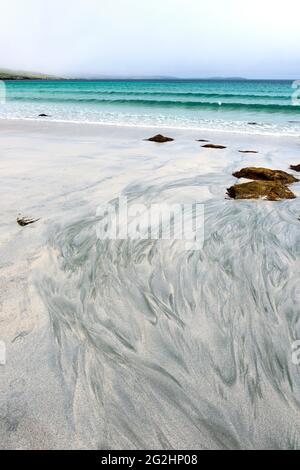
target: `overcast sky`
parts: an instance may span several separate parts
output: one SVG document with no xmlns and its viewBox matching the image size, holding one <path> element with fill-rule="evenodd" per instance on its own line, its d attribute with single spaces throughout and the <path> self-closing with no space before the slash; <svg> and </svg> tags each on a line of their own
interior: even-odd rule
<svg viewBox="0 0 300 470">
<path fill-rule="evenodd" d="M 300 0 L 286 0 L 282 2 L 273 0 L 64 0 L 1 0 L 0 31 L 0 67 L 43 72 L 69 76 L 104 75 L 169 75 L 183 77 L 238 76 L 261 78 L 289 78 L 300 79 Z"/>
</svg>

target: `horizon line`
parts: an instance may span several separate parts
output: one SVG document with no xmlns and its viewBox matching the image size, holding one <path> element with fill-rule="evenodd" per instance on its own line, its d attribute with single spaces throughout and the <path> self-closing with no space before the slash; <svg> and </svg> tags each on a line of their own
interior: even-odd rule
<svg viewBox="0 0 300 470">
<path fill-rule="evenodd" d="M 266 81 L 270 80 L 275 81 L 294 81 L 299 78 L 284 78 L 276 77 L 278 78 L 264 77 L 247 77 L 230 75 L 222 76 L 224 75 L 202 76 L 190 77 L 184 76 L 184 77 L 168 75 L 126 75 L 128 74 L 121 75 L 111 74 L 113 75 L 105 74 L 90 74 L 79 76 L 64 76 L 54 75 L 49 73 L 7 69 L 8 68 L 0 68 L 0 80 L 13 80 L 18 81 L 33 80 L 41 80 L 70 81 L 72 80 L 77 81 L 107 81 L 111 80 L 118 81 L 126 80 L 139 81 L 163 80 L 176 81 L 199 81 L 203 80 L 228 81 Z"/>
</svg>

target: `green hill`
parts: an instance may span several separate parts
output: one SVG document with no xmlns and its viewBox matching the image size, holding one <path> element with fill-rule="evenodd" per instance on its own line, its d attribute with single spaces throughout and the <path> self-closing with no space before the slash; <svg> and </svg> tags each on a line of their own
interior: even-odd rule
<svg viewBox="0 0 300 470">
<path fill-rule="evenodd" d="M 6 69 L 0 69 L 0 80 L 56 80 L 60 78 L 58 77 L 40 73 L 30 72 L 18 71 Z"/>
</svg>

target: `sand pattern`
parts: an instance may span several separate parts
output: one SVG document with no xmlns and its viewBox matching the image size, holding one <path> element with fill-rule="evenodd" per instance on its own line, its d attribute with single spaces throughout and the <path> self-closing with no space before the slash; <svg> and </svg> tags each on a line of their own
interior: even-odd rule
<svg viewBox="0 0 300 470">
<path fill-rule="evenodd" d="M 257 448 L 300 448 L 300 369 L 291 362 L 291 343 L 299 338 L 299 277 L 300 233 L 299 228 L 300 198 L 279 202 L 257 201 L 235 201 L 225 198 L 226 190 L 235 180 L 232 174 L 234 169 L 254 165 L 286 169 L 295 158 L 297 140 L 284 141 L 280 144 L 251 137 L 227 136 L 221 140 L 227 148 L 220 153 L 199 148 L 192 133 L 173 131 L 175 142 L 170 146 L 150 145 L 142 140 L 143 130 L 88 128 L 77 136 L 72 127 L 54 128 L 51 123 L 38 138 L 36 127 L 28 127 L 23 158 L 29 159 L 32 137 L 49 140 L 49 147 L 34 162 L 33 174 L 39 173 L 44 190 L 37 202 L 37 185 L 27 190 L 32 197 L 19 209 L 41 219 L 40 223 L 21 228 L 14 224 L 15 247 L 23 243 L 26 258 L 30 244 L 32 254 L 26 277 L 31 305 L 24 318 L 32 318 L 32 311 L 39 312 L 32 326 L 24 327 L 24 319 L 17 317 L 11 336 L 11 357 L 17 357 L 21 346 L 30 353 L 31 365 L 39 364 L 37 380 L 31 366 L 25 374 L 6 366 L 11 379 L 18 374 L 24 378 L 12 392 L 11 385 L 0 385 L 2 408 L 0 433 L 2 446 L 100 448 L 222 449 Z M 172 203 L 197 201 L 205 205 L 205 245 L 199 251 L 187 251 L 184 242 L 179 240 L 98 240 L 96 234 L 96 208 L 99 201 L 116 204 L 120 195 L 128 197 L 129 205 L 140 203 L 148 205 L 162 201 Z M 238 153 L 239 148 L 260 148 L 259 156 Z M 46 179 L 41 168 L 50 162 L 51 166 Z M 220 136 L 209 136 L 210 141 L 220 141 Z M 299 183 L 292 190 L 299 194 Z M 33 388 L 36 396 L 28 400 Z M 10 438 L 2 441 L 5 432 Z"/>
</svg>

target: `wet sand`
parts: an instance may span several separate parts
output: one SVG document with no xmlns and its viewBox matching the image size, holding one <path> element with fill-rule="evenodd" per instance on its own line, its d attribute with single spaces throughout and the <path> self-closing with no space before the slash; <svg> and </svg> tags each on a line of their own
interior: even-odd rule
<svg viewBox="0 0 300 470">
<path fill-rule="evenodd" d="M 162 134 L 175 138 L 174 142 L 158 144 L 142 140 L 157 134 L 157 129 L 110 126 L 2 120 L 0 124 L 1 221 L 0 226 L 0 337 L 7 347 L 7 364 L 0 367 L 0 449 L 111 448 L 201 449 L 210 448 L 300 448 L 300 366 L 293 366 L 291 344 L 300 337 L 299 310 L 300 199 L 278 202 L 256 201 L 234 201 L 226 199 L 226 189 L 237 180 L 231 174 L 245 166 L 261 166 L 288 171 L 289 165 L 300 163 L 300 138 L 268 137 L 237 134 L 161 129 Z M 181 242 L 127 241 L 100 242 L 95 233 L 97 207 L 120 196 L 127 196 L 131 203 L 203 203 L 205 208 L 205 242 L 202 250 L 190 253 L 182 250 Z M 197 139 L 208 139 L 211 143 L 227 146 L 225 150 L 203 149 Z M 41 220 L 22 228 L 15 222 L 19 214 Z M 300 183 L 295 183 L 291 190 L 300 197 Z M 243 154 L 238 150 L 256 150 L 259 154 Z"/>
</svg>

